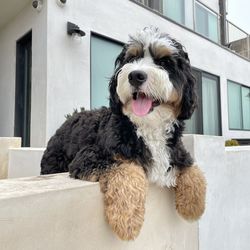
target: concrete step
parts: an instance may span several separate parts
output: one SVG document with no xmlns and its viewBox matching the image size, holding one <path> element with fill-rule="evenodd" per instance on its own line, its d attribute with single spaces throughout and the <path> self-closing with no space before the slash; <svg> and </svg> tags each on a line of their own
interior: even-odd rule
<svg viewBox="0 0 250 250">
<path fill-rule="evenodd" d="M 15 179 L 11 179 L 0 181 L 0 248 L 6 250 L 65 250 L 126 250 L 154 250 L 163 249 L 186 250 L 198 250 L 198 223 L 187 223 L 177 215 L 174 204 L 174 199 L 172 191 L 154 186 L 150 186 L 147 198 L 145 220 L 142 230 L 139 236 L 135 241 L 127 242 L 121 241 L 111 230 L 104 218 L 103 203 L 103 199 L 102 194 L 99 189 L 99 184 L 70 179 L 67 174 L 60 174 L 56 175 L 52 175 Z"/>
<path fill-rule="evenodd" d="M 12 148 L 20 148 L 21 146 L 21 138 L 13 137 L 0 137 L 0 179 L 3 179 L 7 178 L 8 174 L 9 155 L 9 149 Z"/>
<path fill-rule="evenodd" d="M 8 178 L 17 178 L 22 177 L 35 176 L 40 174 L 40 165 L 41 159 L 45 149 L 43 148 L 28 148 L 22 147 L 24 148 L 13 148 L 9 149 L 9 163 Z"/>
</svg>

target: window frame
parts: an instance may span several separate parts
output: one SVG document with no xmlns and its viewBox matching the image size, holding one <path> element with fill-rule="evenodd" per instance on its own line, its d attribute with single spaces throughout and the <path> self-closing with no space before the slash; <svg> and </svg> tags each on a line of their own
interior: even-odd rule
<svg viewBox="0 0 250 250">
<path fill-rule="evenodd" d="M 242 92 L 240 91 L 241 95 L 240 96 L 241 104 L 240 102 L 241 106 L 241 113 L 242 115 L 241 120 L 242 128 L 238 129 L 239 128 L 232 128 L 230 127 L 229 112 L 229 102 L 228 87 L 228 83 L 230 82 L 236 84 L 240 86 L 240 90 L 241 90 L 242 87 L 247 88 L 248 88 L 250 92 L 250 87 L 250 86 L 248 86 L 244 84 L 240 83 L 230 79 L 227 79 L 227 100 L 228 116 L 228 126 L 229 130 L 234 131 L 250 131 L 250 129 L 245 129 L 243 128 L 244 124 L 242 105 Z"/>
<path fill-rule="evenodd" d="M 199 34 L 216 43 L 219 44 L 221 43 L 220 38 L 220 16 L 217 12 L 213 10 L 209 7 L 203 3 L 197 0 L 192 1 L 195 3 L 193 4 L 194 8 L 193 12 L 194 18 L 194 24 L 193 22 L 194 28 L 194 32 L 198 33 Z M 209 13 L 215 16 L 217 20 L 217 35 L 218 33 L 217 41 L 212 40 L 208 35 L 201 34 L 201 33 L 196 30 L 197 26 L 196 13 L 197 9 L 196 8 L 196 4 L 197 4 L 204 9 Z M 207 29 L 209 29 L 209 26 L 207 21 Z"/>
<path fill-rule="evenodd" d="M 202 103 L 203 103 L 202 96 L 203 92 L 202 91 L 202 76 L 204 76 L 213 80 L 216 79 L 218 84 L 217 84 L 218 104 L 219 109 L 218 110 L 218 122 L 219 126 L 218 128 L 219 134 L 214 136 L 221 136 L 222 134 L 222 119 L 221 114 L 222 114 L 221 95 L 221 85 L 220 76 L 211 73 L 200 69 L 195 67 L 192 67 L 192 71 L 194 71 L 197 73 L 198 77 L 198 80 L 196 77 L 196 86 L 198 101 L 197 100 L 198 105 L 198 109 L 197 107 L 198 113 L 198 121 L 199 119 L 198 125 L 198 129 L 197 134 L 204 134 L 203 116 L 203 112 Z"/>
<path fill-rule="evenodd" d="M 203 75 L 204 76 L 209 79 L 214 80 L 218 81 L 217 82 L 217 89 L 218 105 L 218 123 L 219 127 L 218 128 L 219 134 L 216 136 L 221 136 L 222 134 L 222 121 L 221 116 L 222 112 L 221 101 L 221 88 L 220 77 L 217 75 L 212 74 L 205 71 L 202 71 L 201 75 L 201 79 Z M 202 109 L 202 113 L 203 115 L 203 111 Z M 202 119 L 203 121 L 203 117 L 202 115 Z"/>
<path fill-rule="evenodd" d="M 221 44 L 220 29 L 220 14 L 212 9 L 210 7 L 203 3 L 197 0 L 192 0 L 192 6 L 193 10 L 192 17 L 193 21 L 192 23 L 192 27 L 190 26 L 184 25 L 168 17 L 161 12 L 148 6 L 149 5 L 144 4 L 144 0 L 129 0 L 130 1 L 151 12 L 185 29 L 209 41 L 232 53 L 240 57 L 241 58 L 246 60 L 249 61 L 248 59 L 244 57 L 239 54 L 235 53 L 231 50 Z M 217 16 L 217 25 L 218 35 L 218 39 L 219 40 L 215 41 L 208 37 L 202 34 L 197 32 L 195 29 L 195 3 L 197 2 L 213 13 Z"/>
<path fill-rule="evenodd" d="M 186 28 L 186 19 L 185 12 L 186 4 L 185 0 L 181 0 L 183 5 L 182 6 L 183 8 L 181 10 L 181 22 L 179 22 L 170 17 L 163 13 L 163 9 L 164 3 L 163 5 L 163 0 L 161 0 L 161 12 L 159 12 L 171 20 L 173 20 L 175 22 L 180 23 L 178 24 L 185 26 Z M 193 3 L 193 0 L 192 1 Z"/>
<path fill-rule="evenodd" d="M 33 38 L 33 34 L 32 29 L 18 39 L 15 44 L 16 48 L 15 49 L 15 58 L 16 62 L 15 69 L 15 100 L 14 123 L 14 137 L 22 137 L 22 147 L 30 147 L 31 124 L 32 94 L 32 58 Z"/>
</svg>

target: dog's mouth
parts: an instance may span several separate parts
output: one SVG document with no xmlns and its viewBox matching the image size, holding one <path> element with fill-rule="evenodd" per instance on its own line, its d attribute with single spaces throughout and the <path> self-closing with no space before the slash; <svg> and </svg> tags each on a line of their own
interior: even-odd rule
<svg viewBox="0 0 250 250">
<path fill-rule="evenodd" d="M 146 115 L 153 111 L 154 108 L 160 105 L 160 101 L 156 100 L 152 97 L 148 96 L 143 92 L 139 91 L 137 91 L 133 93 L 132 104 L 132 110 L 134 114 L 141 117 Z"/>
</svg>

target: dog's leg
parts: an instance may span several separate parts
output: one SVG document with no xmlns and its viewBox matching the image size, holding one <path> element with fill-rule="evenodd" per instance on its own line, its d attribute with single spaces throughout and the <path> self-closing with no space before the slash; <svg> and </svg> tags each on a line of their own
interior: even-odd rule
<svg viewBox="0 0 250 250">
<path fill-rule="evenodd" d="M 145 202 L 147 186 L 147 181 L 145 173 L 142 167 L 132 163 L 123 162 L 118 166 L 114 167 L 106 173 L 101 176 L 99 181 L 100 183 L 101 190 L 104 194 L 104 199 L 105 215 L 108 222 L 115 233 L 123 240 L 131 240 L 135 239 L 138 235 L 142 226 L 144 220 L 145 206 Z"/>
<path fill-rule="evenodd" d="M 108 159 L 107 160 L 107 156 L 103 155 L 101 149 L 96 145 L 92 145 L 94 146 L 88 146 L 84 147 L 78 152 L 73 160 L 69 165 L 69 169 L 70 177 L 83 180 L 95 182 L 99 181 L 100 176 L 105 172 L 106 172 L 106 169 L 114 163 L 114 160 Z"/>
<path fill-rule="evenodd" d="M 175 190 L 176 208 L 178 212 L 184 219 L 189 220 L 195 220 L 199 218 L 203 213 L 205 209 L 206 184 L 206 181 L 204 176 L 200 169 L 196 166 L 188 167 L 181 171 L 177 178 Z"/>
</svg>

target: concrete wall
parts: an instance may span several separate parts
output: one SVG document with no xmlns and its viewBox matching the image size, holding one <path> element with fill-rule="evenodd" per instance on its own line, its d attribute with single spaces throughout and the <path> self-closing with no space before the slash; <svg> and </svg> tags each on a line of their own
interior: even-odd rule
<svg viewBox="0 0 250 250">
<path fill-rule="evenodd" d="M 249 167 L 250 157 L 250 146 L 232 147 L 224 148 L 224 138 L 215 136 L 185 135 L 183 138 L 184 144 L 193 157 L 198 166 L 203 170 L 207 180 L 207 191 L 206 208 L 205 213 L 199 222 L 199 242 L 200 250 L 223 250 L 221 249 L 233 250 L 237 249 L 244 250 L 248 250 L 250 243 L 249 233 L 250 223 L 250 217 L 249 213 L 250 203 L 249 188 L 250 171 Z M 40 172 L 40 166 L 39 157 L 41 157 L 43 149 L 29 149 L 25 150 L 15 149 L 11 149 L 10 154 L 10 172 L 20 176 L 27 176 L 34 175 L 34 171 Z M 153 211 L 152 206 L 152 214 L 158 215 L 160 220 L 162 210 L 157 206 L 158 202 L 164 201 L 163 197 L 154 194 L 154 206 L 158 208 Z M 30 184 L 32 188 L 30 192 L 37 189 L 41 192 L 47 192 L 47 184 L 44 186 L 42 179 L 35 184 Z M 169 229 L 170 235 L 167 232 L 165 239 L 175 239 L 176 234 L 173 228 Z M 56 186 L 60 189 L 60 185 L 56 181 L 53 185 L 53 177 L 50 183 L 57 193 Z M 18 185 L 19 182 L 14 179 L 9 179 L 11 185 Z M 0 181 L 0 196 L 5 194 Z M 68 185 L 67 178 L 64 184 Z M 1 213 L 1 200 L 0 202 L 0 215 Z M 27 187 L 25 192 L 30 191 Z M 40 180 L 35 178 L 30 180 Z M 10 195 L 7 191 L 5 195 Z M 170 205 L 172 201 L 167 201 Z M 157 236 L 152 236 L 154 240 Z M 172 194 L 168 193 L 170 198 Z"/>
<path fill-rule="evenodd" d="M 16 138 L 0 137 L 0 179 L 4 179 L 7 178 L 8 174 L 8 170 L 9 170 L 8 166 L 9 162 L 9 150 L 12 148 L 20 148 L 21 146 L 21 138 Z"/>
<path fill-rule="evenodd" d="M 197 223 L 187 223 L 178 216 L 175 210 L 173 192 L 166 189 L 162 189 L 155 186 L 151 186 L 147 196 L 145 218 L 144 224 L 141 232 L 139 236 L 135 241 L 127 242 L 122 241 L 113 233 L 104 219 L 103 202 L 102 196 L 98 184 L 71 179 L 65 174 L 9 180 L 0 182 L 0 219 L 1 223 L 0 232 L 0 243 L 1 249 L 8 250 L 43 250 L 68 249 L 80 250 L 84 249 L 89 250 L 139 250 L 143 249 L 148 250 L 168 250 L 172 249 L 177 250 L 198 250 L 198 230 Z"/>
<path fill-rule="evenodd" d="M 220 201 L 224 208 L 221 211 L 221 216 L 220 218 L 221 226 L 228 229 L 221 232 L 221 237 L 226 238 L 231 238 L 231 240 L 223 242 L 224 249 L 238 249 L 245 250 L 249 249 L 250 243 L 250 230 L 249 232 L 250 224 L 250 215 L 249 211 L 250 205 L 250 191 L 249 187 L 250 171 L 250 146 L 243 147 L 230 147 L 226 148 L 226 165 L 223 170 L 225 174 L 224 181 L 222 179 L 221 185 L 221 189 L 225 189 L 224 199 Z"/>
<path fill-rule="evenodd" d="M 39 13 L 32 8 L 30 2 L 9 22 L 1 28 L 0 33 L 0 118 L 0 136 L 14 136 L 14 125 L 15 103 L 15 89 L 16 55 L 16 41 L 32 29 L 32 82 L 31 105 L 31 146 L 35 147 L 45 145 L 46 131 L 46 106 L 47 98 L 46 94 L 47 72 L 47 8 L 46 1 L 44 1 L 43 10 Z M 4 2 L 0 13 L 4 11 Z"/>
<path fill-rule="evenodd" d="M 244 250 L 248 250 L 250 243 L 249 233 L 250 223 L 250 217 L 249 213 L 250 203 L 249 187 L 250 171 L 249 165 L 250 159 L 250 147 L 246 146 L 236 147 L 224 147 L 224 141 L 222 137 L 202 136 L 197 136 L 189 135 L 184 137 L 185 144 L 193 156 L 195 160 L 204 172 L 207 179 L 207 193 L 206 210 L 204 215 L 199 222 L 199 244 L 200 250 L 233 250 L 237 249 Z"/>
<path fill-rule="evenodd" d="M 40 175 L 40 167 L 41 159 L 45 149 L 43 148 L 12 148 L 10 149 L 9 150 L 9 155 L 8 174 L 8 178 L 16 178 L 30 176 L 35 176 Z"/>
<path fill-rule="evenodd" d="M 249 74 L 250 68 L 249 62 L 243 59 L 213 43 L 168 21 L 130 1 L 120 1 L 118 5 L 116 0 L 100 1 L 102 0 L 90 1 L 77 0 L 73 2 L 68 2 L 64 8 L 59 8 L 55 1 L 50 1 L 48 8 L 48 53 L 50 56 L 48 62 L 48 103 L 47 138 L 53 134 L 58 126 L 63 122 L 65 114 L 71 112 L 73 108 L 83 106 L 88 109 L 90 105 L 90 39 L 91 31 L 126 43 L 129 34 L 141 29 L 146 26 L 154 25 L 159 27 L 163 31 L 167 32 L 183 43 L 189 53 L 192 65 L 200 69 L 216 75 L 220 76 L 220 85 L 222 109 L 222 134 L 228 138 L 239 138 L 250 137 L 250 131 L 230 131 L 228 128 L 227 83 L 227 79 L 233 80 L 250 86 Z M 86 32 L 86 35 L 79 44 L 66 36 L 66 21 L 73 21 L 78 25 Z M 213 0 L 209 5 L 207 0 L 206 4 L 213 8 L 217 8 L 218 4 Z M 122 19 L 122 29 L 119 23 Z M 130 27 L 132 22 L 133 28 Z"/>
</svg>

